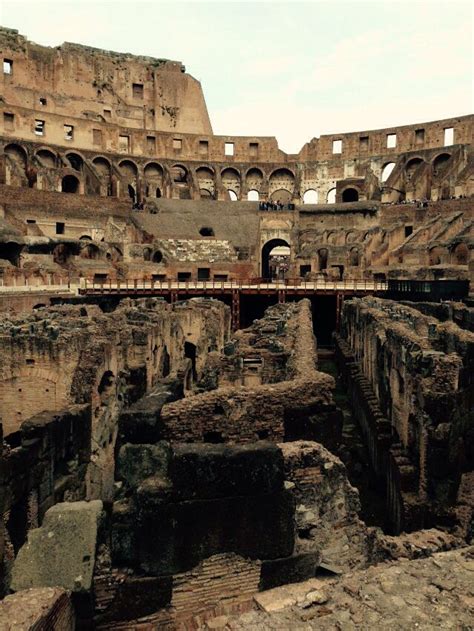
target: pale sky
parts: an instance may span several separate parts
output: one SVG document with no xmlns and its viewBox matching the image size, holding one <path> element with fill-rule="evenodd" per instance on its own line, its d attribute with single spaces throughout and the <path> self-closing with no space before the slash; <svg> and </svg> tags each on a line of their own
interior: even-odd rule
<svg viewBox="0 0 474 631">
<path fill-rule="evenodd" d="M 404 0 L 283 2 L 232 2 L 224 0 L 213 2 L 172 2 L 129 0 L 0 0 L 0 24 L 17 30 L 39 44 L 55 46 L 67 41 L 123 52 L 181 60 L 189 73 L 201 81 L 215 134 L 276 136 L 282 150 L 296 153 L 309 139 L 322 134 L 364 130 L 433 120 L 473 113 L 473 56 L 473 3 L 459 0 L 417 2 Z"/>
</svg>

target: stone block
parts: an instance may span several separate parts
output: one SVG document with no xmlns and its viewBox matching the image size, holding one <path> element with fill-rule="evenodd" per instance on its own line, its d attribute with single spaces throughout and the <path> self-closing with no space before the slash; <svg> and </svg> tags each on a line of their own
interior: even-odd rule
<svg viewBox="0 0 474 631">
<path fill-rule="evenodd" d="M 260 442 L 242 445 L 214 444 L 177 444 L 173 446 L 174 453 L 170 466 L 169 474 L 177 498 L 181 500 L 204 499 L 262 494 L 280 491 L 283 487 L 284 473 L 283 457 L 281 451 L 274 443 Z"/>
<path fill-rule="evenodd" d="M 30 531 L 27 543 L 20 549 L 13 568 L 11 588 L 15 591 L 36 587 L 49 587 L 58 586 L 74 592 L 85 592 L 90 590 L 93 575 L 98 532 L 103 515 L 102 502 L 98 500 L 88 502 L 77 502 L 56 504 L 46 512 L 41 528 Z"/>
</svg>

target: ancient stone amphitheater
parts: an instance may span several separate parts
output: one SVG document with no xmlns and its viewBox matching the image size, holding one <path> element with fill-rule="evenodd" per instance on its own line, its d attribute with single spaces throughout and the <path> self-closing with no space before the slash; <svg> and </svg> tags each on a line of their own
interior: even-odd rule
<svg viewBox="0 0 474 631">
<path fill-rule="evenodd" d="M 39 46 L 13 30 L 0 28 L 3 127 L 0 136 L 0 553 L 0 630 L 27 631 L 198 629 L 470 629 L 474 616 L 474 308 L 472 300 L 474 191 L 473 116 L 313 138 L 296 154 L 283 153 L 274 137 L 214 136 L 201 87 L 180 62 L 106 51 L 69 43 L 53 48 Z"/>
</svg>

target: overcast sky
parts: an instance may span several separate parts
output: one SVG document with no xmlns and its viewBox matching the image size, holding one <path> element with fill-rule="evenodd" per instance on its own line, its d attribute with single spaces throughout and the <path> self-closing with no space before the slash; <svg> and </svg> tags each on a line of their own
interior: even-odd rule
<svg viewBox="0 0 474 631">
<path fill-rule="evenodd" d="M 188 72 L 201 81 L 214 131 L 218 134 L 276 136 L 282 149 L 296 153 L 306 141 L 320 134 L 371 129 L 426 121 L 473 113 L 473 3 L 455 0 L 414 2 L 401 0 L 306 2 L 230 2 L 223 0 L 216 2 L 143 2 L 139 0 L 49 0 L 0 0 L 0 21 L 2 25 L 17 29 L 30 39 L 44 45 L 59 45 L 65 40 L 107 49 L 179 60 L 185 64 Z"/>
</svg>

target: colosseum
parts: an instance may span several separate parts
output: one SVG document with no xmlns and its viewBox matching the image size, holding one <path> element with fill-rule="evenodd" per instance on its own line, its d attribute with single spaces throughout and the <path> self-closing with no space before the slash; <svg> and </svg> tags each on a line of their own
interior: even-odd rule
<svg viewBox="0 0 474 631">
<path fill-rule="evenodd" d="M 8 631 L 318 629 L 471 629 L 474 616 L 474 305 L 471 286 L 474 270 L 474 116 L 311 138 L 296 155 L 283 152 L 274 137 L 215 136 L 200 83 L 177 61 L 124 54 L 68 43 L 49 48 L 35 44 L 15 30 L 0 27 L 2 77 L 0 155 L 0 629 Z"/>
</svg>

